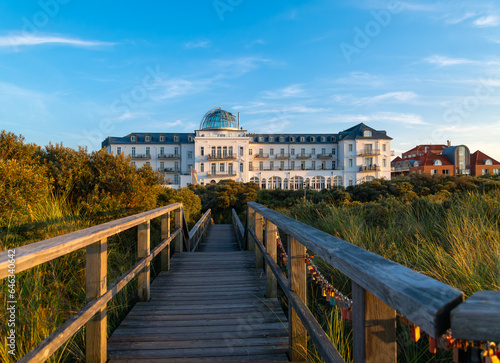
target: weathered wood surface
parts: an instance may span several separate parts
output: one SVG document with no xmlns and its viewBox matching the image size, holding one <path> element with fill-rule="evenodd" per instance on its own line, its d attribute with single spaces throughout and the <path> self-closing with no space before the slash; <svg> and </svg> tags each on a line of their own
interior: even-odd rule
<svg viewBox="0 0 500 363">
<path fill-rule="evenodd" d="M 268 219 L 280 229 L 300 242 L 313 252 L 315 256 L 320 257 L 388 305 L 394 309 L 400 311 L 403 315 L 430 335 L 434 337 L 441 335 L 450 327 L 450 311 L 463 301 L 463 293 L 445 284 L 365 250 L 333 236 L 271 210 L 255 202 L 249 202 L 248 206 Z"/>
<path fill-rule="evenodd" d="M 254 252 L 240 251 L 233 237 L 217 240 L 216 235 L 227 235 L 232 229 L 232 225 L 210 225 L 207 237 L 200 248 L 206 251 L 215 250 L 215 252 L 202 252 L 174 255 L 171 260 L 172 268 L 167 272 L 161 272 L 151 285 L 151 300 L 146 303 L 138 303 L 132 310 L 108 341 L 108 357 L 110 362 L 127 361 L 197 362 L 238 361 L 266 362 L 271 361 L 287 362 L 286 353 L 288 345 L 287 319 L 277 299 L 265 299 L 266 285 L 265 276 L 254 268 Z M 212 250 L 210 242 L 215 246 Z"/>
<path fill-rule="evenodd" d="M 178 209 L 182 206 L 181 202 L 170 205 L 132 216 L 127 217 L 106 223 L 67 234 L 16 248 L 16 273 L 18 273 L 72 252 L 89 245 L 136 226 L 174 210 Z M 6 250 L 0 253 L 0 280 L 8 277 L 8 254 Z"/>
<path fill-rule="evenodd" d="M 244 235 L 245 231 L 244 227 L 239 218 L 235 210 L 233 208 L 232 211 L 232 219 L 236 237 L 238 244 L 241 250 L 245 249 L 244 244 Z"/>
<path fill-rule="evenodd" d="M 216 225 L 210 225 L 206 236 L 199 249 L 200 252 L 220 252 L 239 251 L 239 247 L 235 239 L 235 236 L 233 228 L 231 224 L 220 224 Z"/>
<path fill-rule="evenodd" d="M 461 339 L 465 339 L 483 341 L 500 341 L 500 291 L 480 291 L 469 297 L 466 301 L 451 312 L 451 327 L 454 338 Z"/>
</svg>

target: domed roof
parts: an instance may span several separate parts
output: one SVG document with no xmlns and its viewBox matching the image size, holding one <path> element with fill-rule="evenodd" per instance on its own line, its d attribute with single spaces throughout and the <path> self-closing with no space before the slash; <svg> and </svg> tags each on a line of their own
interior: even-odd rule
<svg viewBox="0 0 500 363">
<path fill-rule="evenodd" d="M 204 116 L 200 125 L 200 130 L 207 129 L 232 129 L 237 130 L 238 128 L 237 120 L 233 114 L 220 108 L 216 108 L 207 112 Z"/>
</svg>

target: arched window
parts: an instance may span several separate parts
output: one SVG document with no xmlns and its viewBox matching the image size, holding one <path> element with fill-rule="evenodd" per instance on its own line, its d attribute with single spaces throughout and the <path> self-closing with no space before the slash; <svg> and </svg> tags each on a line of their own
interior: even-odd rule
<svg viewBox="0 0 500 363">
<path fill-rule="evenodd" d="M 438 159 L 434 160 L 433 164 L 436 166 L 440 166 L 442 165 L 442 161 Z"/>
<path fill-rule="evenodd" d="M 485 165 L 492 165 L 493 164 L 491 159 L 486 159 L 485 161 Z"/>
<path fill-rule="evenodd" d="M 333 185 L 331 186 L 337 187 L 341 187 L 343 184 L 342 177 L 337 175 L 333 177 Z"/>
<path fill-rule="evenodd" d="M 266 189 L 266 180 L 267 179 L 263 178 L 261 180 L 261 189 Z"/>
<path fill-rule="evenodd" d="M 259 178 L 257 177 L 252 177 L 250 180 L 250 182 L 254 183 L 259 184 Z"/>
<path fill-rule="evenodd" d="M 364 182 L 362 183 L 366 182 L 373 181 L 375 178 L 372 176 L 365 176 L 367 177 L 363 177 L 361 180 L 361 182 Z"/>
<path fill-rule="evenodd" d="M 281 185 L 282 179 L 281 177 L 277 177 L 275 176 L 269 179 L 269 189 L 281 189 Z"/>
<path fill-rule="evenodd" d="M 314 189 L 319 190 L 325 189 L 325 177 L 321 176 L 316 176 L 312 178 L 312 183 L 311 187 Z"/>
<path fill-rule="evenodd" d="M 365 130 L 363 134 L 364 137 L 372 137 L 372 131 L 368 130 Z"/>
<path fill-rule="evenodd" d="M 290 187 L 295 190 L 302 189 L 303 187 L 304 180 L 303 177 L 298 176 L 296 177 L 292 177 L 290 180 Z"/>
</svg>

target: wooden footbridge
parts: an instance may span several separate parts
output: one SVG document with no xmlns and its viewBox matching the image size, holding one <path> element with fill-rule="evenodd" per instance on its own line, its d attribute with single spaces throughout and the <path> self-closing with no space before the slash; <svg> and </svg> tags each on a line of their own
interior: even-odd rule
<svg viewBox="0 0 500 363">
<path fill-rule="evenodd" d="M 431 340 L 438 338 L 451 327 L 454 338 L 479 342 L 500 340 L 500 297 L 498 292 L 481 292 L 464 301 L 463 292 L 252 202 L 248 204 L 245 227 L 233 210 L 233 225 L 212 225 L 209 210 L 189 232 L 184 219 L 182 207 L 179 203 L 29 245 L 16 248 L 16 274 L 82 248 L 86 248 L 86 281 L 87 305 L 19 361 L 24 362 L 43 362 L 66 343 L 81 327 L 86 326 L 86 362 L 93 362 L 274 362 L 307 361 L 307 344 L 313 344 L 325 362 L 345 362 L 307 307 L 307 292 L 306 253 L 310 251 L 350 278 L 352 283 L 353 362 L 397 362 L 396 327 L 396 313 L 427 333 Z M 114 282 L 107 282 L 107 238 L 127 229 L 137 227 L 137 264 Z M 138 302 L 116 330 L 108 338 L 106 305 L 135 276 L 138 280 Z M 287 274 L 277 263 L 277 233 L 284 236 L 288 265 Z M 150 220 L 161 218 L 161 240 L 151 251 Z M 10 260 L 6 252 L 0 252 L 0 279 L 7 278 Z M 150 265 L 155 257 L 161 258 L 162 272 L 150 283 Z M 468 361 L 471 357 L 464 352 L 458 355 L 458 362 Z"/>
</svg>

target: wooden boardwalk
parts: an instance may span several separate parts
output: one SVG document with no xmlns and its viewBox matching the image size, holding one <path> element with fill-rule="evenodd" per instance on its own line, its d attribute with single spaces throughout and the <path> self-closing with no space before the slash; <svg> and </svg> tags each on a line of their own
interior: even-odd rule
<svg viewBox="0 0 500 363">
<path fill-rule="evenodd" d="M 202 362 L 206 363 L 222 361 L 287 362 L 288 338 L 287 319 L 276 299 L 265 299 L 265 277 L 263 273 L 255 269 L 255 256 L 253 252 L 239 251 L 231 225 L 211 225 L 200 252 L 176 254 L 171 260 L 172 264 L 171 272 L 161 272 L 151 285 L 151 301 L 137 304 L 108 340 L 108 357 L 110 362 Z"/>
</svg>

